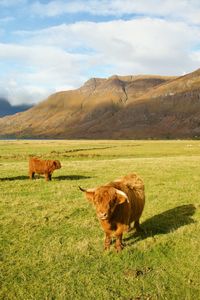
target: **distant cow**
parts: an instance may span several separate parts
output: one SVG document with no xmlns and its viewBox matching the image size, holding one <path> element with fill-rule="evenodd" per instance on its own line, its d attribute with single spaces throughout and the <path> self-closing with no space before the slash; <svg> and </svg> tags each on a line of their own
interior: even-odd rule
<svg viewBox="0 0 200 300">
<path fill-rule="evenodd" d="M 144 185 L 142 179 L 135 174 L 129 174 L 127 176 L 94 189 L 89 189 L 85 190 L 80 187 L 79 188 L 86 193 L 86 197 L 91 201 L 92 201 L 96 209 L 96 212 L 99 219 L 102 227 L 105 233 L 104 249 L 109 249 L 111 242 L 111 237 L 114 235 L 116 239 L 115 247 L 117 251 L 121 251 L 123 247 L 122 242 L 122 236 L 124 232 L 128 231 L 130 225 L 134 220 L 134 226 L 137 231 L 141 230 L 139 222 L 144 206 L 145 202 Z"/>
<path fill-rule="evenodd" d="M 30 179 L 33 179 L 35 173 L 40 174 L 44 174 L 47 181 L 52 179 L 51 178 L 52 174 L 54 170 L 62 168 L 61 167 L 61 163 L 57 160 L 43 160 L 36 157 L 30 157 L 29 160 L 29 175 Z"/>
</svg>

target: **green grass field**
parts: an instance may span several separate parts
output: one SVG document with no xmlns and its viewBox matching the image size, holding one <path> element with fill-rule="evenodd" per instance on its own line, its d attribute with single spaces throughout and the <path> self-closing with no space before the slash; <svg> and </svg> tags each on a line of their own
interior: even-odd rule
<svg viewBox="0 0 200 300">
<path fill-rule="evenodd" d="M 200 141 L 28 141 L 2 141 L 0 143 L 0 189 L 1 211 L 1 285 L 0 298 L 21 300 L 42 299 L 77 300 L 81 299 L 110 300 L 147 300 L 162 299 L 193 300 L 200 299 L 200 149 Z M 125 248 L 122 252 L 116 253 L 113 244 L 109 252 L 103 252 L 103 243 L 104 235 L 96 216 L 94 209 L 77 187 L 80 185 L 84 188 L 92 188 L 132 172 L 138 173 L 145 181 L 146 203 L 141 221 L 145 234 L 138 236 L 133 231 L 124 235 Z M 42 176 L 32 181 L 28 179 L 28 156 L 31 154 L 44 158 L 59 159 L 62 164 L 62 169 L 55 171 L 51 182 L 46 182 Z"/>
</svg>

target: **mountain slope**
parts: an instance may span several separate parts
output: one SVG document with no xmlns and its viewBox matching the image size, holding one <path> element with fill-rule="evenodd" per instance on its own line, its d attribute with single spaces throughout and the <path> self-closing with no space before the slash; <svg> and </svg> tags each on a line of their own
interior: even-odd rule
<svg viewBox="0 0 200 300">
<path fill-rule="evenodd" d="M 119 76 L 115 75 L 107 79 L 97 78 L 90 79 L 80 88 L 76 90 L 61 92 L 52 95 L 45 101 L 25 112 L 0 119 L 0 137 L 29 137 L 52 138 L 165 138 L 187 138 L 200 137 L 200 69 L 196 71 L 181 77 L 149 76 Z"/>
</svg>

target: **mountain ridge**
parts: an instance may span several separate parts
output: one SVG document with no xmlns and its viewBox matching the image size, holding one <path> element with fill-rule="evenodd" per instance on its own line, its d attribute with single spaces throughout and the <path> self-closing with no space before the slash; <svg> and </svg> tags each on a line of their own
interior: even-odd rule
<svg viewBox="0 0 200 300">
<path fill-rule="evenodd" d="M 22 113 L 7 117 L 0 118 L 0 137 L 59 138 L 88 138 L 96 139 L 107 138 L 111 139 L 158 138 L 200 138 L 200 69 L 197 70 L 183 76 L 138 75 L 132 75 L 122 76 L 116 75 L 106 78 L 92 78 L 85 82 L 83 86 L 75 90 L 65 91 L 58 92 L 50 96 L 45 100 L 34 107 Z"/>
</svg>

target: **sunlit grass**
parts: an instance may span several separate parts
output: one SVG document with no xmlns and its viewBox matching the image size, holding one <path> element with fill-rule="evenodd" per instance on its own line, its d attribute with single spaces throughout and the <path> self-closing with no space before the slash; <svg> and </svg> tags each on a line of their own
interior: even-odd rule
<svg viewBox="0 0 200 300">
<path fill-rule="evenodd" d="M 0 141 L 0 188 L 1 210 L 2 286 L 1 299 L 120 299 L 124 300 L 137 299 L 198 299 L 200 295 L 199 279 L 200 269 L 200 239 L 199 235 L 200 205 L 200 142 L 195 141 L 7 141 Z M 136 172 L 144 179 L 146 190 L 146 204 L 141 220 L 145 235 L 137 236 L 133 231 L 124 235 L 125 248 L 119 255 L 115 251 L 113 246 L 109 252 L 103 252 L 103 234 L 93 208 L 78 189 L 79 185 L 85 188 L 94 187 L 131 172 Z M 59 158 L 62 164 L 62 169 L 55 171 L 51 182 L 46 182 L 42 176 L 31 182 L 28 178 L 28 165 L 27 158 L 30 153 L 46 158 Z"/>
</svg>

